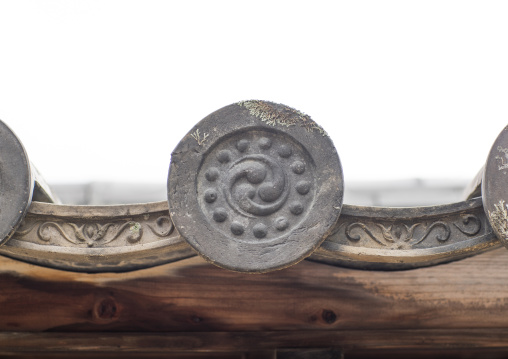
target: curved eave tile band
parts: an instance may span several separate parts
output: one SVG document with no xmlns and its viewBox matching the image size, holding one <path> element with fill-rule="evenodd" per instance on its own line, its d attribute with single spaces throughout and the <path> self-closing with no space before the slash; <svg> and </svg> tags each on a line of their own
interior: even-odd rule
<svg viewBox="0 0 508 359">
<path fill-rule="evenodd" d="M 34 202 L 21 226 L 8 243 L 0 248 L 0 254 L 35 264 L 66 270 L 86 272 L 119 272 L 140 269 L 184 259 L 196 254 L 175 229 L 169 216 L 167 202 L 162 202 L 123 206 L 65 206 Z M 460 259 L 499 247 L 500 243 L 494 235 L 484 213 L 480 197 L 472 200 L 449 205 L 415 208 L 381 208 L 344 205 L 341 216 L 331 234 L 308 259 L 328 264 L 365 269 L 386 270 L 408 269 L 438 264 Z"/>
</svg>

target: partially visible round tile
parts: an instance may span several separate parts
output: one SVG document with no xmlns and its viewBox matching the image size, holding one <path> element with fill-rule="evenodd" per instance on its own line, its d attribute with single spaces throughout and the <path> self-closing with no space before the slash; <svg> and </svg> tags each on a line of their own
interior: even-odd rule
<svg viewBox="0 0 508 359">
<path fill-rule="evenodd" d="M 21 223 L 31 203 L 34 185 L 34 176 L 31 172 L 30 162 L 20 141 L 15 135 L 4 123 L 0 121 L 0 245 L 6 242 L 14 233 Z"/>
<path fill-rule="evenodd" d="M 508 153 L 508 126 L 499 134 L 491 149 L 485 167 L 482 183 L 482 198 L 485 212 L 490 223 L 496 235 L 503 244 L 508 248 Z"/>
</svg>

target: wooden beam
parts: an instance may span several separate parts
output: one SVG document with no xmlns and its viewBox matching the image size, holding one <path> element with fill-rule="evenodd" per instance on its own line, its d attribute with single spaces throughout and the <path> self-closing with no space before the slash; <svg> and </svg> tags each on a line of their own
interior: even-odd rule
<svg viewBox="0 0 508 359">
<path fill-rule="evenodd" d="M 255 275 L 235 273 L 217 268 L 197 257 L 158 267 L 127 273 L 88 274 L 67 272 L 44 268 L 0 257 L 0 351 L 37 350 L 55 351 L 80 348 L 93 351 L 132 350 L 228 350 L 248 348 L 259 350 L 294 347 L 304 348 L 413 348 L 454 347 L 508 348 L 508 252 L 504 248 L 461 261 L 439 266 L 399 272 L 374 272 L 341 268 L 305 261 L 293 267 L 267 274 Z"/>
<path fill-rule="evenodd" d="M 269 350 L 278 347 L 280 352 L 299 349 L 318 348 L 339 348 L 347 354 L 361 350 L 454 350 L 466 348 L 472 352 L 482 349 L 508 350 L 508 329 L 462 329 L 453 331 L 440 329 L 426 330 L 407 330 L 310 331 L 250 332 L 204 332 L 182 333 L 91 333 L 87 332 L 73 333 L 0 333 L 0 353 L 35 353 L 90 352 L 104 353 L 115 352 L 157 353 L 162 352 L 228 352 L 234 348 L 238 351 L 254 351 L 258 353 L 270 353 Z"/>
</svg>

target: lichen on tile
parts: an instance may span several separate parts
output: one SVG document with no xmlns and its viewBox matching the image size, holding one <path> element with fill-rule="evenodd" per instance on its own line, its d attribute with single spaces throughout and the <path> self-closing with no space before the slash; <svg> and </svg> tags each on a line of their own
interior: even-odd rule
<svg viewBox="0 0 508 359">
<path fill-rule="evenodd" d="M 508 214 L 507 207 L 504 200 L 500 200 L 498 204 L 494 204 L 495 210 L 491 212 L 490 210 L 488 211 L 490 220 L 490 222 L 496 231 L 501 235 L 502 235 L 505 240 L 508 240 Z"/>
<path fill-rule="evenodd" d="M 316 131 L 324 136 L 327 136 L 326 131 L 312 120 L 311 117 L 297 110 L 285 105 L 259 100 L 249 100 L 247 101 L 241 101 L 237 103 L 240 106 L 247 108 L 251 114 L 267 124 L 274 126 L 278 125 L 288 127 L 298 125 L 304 128 L 309 132 L 312 132 Z"/>
</svg>

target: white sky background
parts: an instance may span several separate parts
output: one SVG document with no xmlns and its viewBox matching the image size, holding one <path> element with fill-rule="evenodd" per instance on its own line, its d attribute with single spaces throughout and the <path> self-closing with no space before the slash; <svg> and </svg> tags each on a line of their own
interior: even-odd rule
<svg viewBox="0 0 508 359">
<path fill-rule="evenodd" d="M 508 122 L 508 2 L 482 1 L 260 1 L 250 2 L 228 1 L 0 1 L 0 118 L 16 132 L 25 146 L 30 157 L 49 183 L 77 183 L 97 181 L 166 183 L 171 150 L 193 125 L 213 111 L 239 100 L 262 99 L 286 104 L 307 113 L 331 134 L 341 159 L 346 182 L 416 178 L 435 179 L 472 179 L 483 164 L 497 135 Z"/>
</svg>

